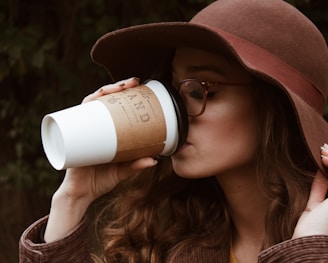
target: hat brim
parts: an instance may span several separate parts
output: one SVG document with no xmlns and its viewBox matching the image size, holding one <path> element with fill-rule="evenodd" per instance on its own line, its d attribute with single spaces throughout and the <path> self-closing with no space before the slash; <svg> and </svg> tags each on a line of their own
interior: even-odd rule
<svg viewBox="0 0 328 263">
<path fill-rule="evenodd" d="M 325 104 L 325 99 L 318 89 L 297 71 L 272 54 L 252 43 L 219 29 L 186 22 L 166 22 L 134 26 L 111 32 L 100 38 L 92 48 L 91 55 L 94 62 L 105 67 L 114 81 L 134 76 L 147 79 L 151 76 L 155 68 L 170 57 L 174 49 L 187 46 L 207 50 L 212 52 L 225 51 L 232 53 L 249 72 L 270 82 L 284 90 L 294 108 L 305 143 L 311 156 L 320 170 L 326 174 L 326 170 L 321 162 L 320 147 L 328 141 L 328 124 L 322 116 L 322 111 Z M 318 108 L 314 107 L 319 99 L 321 104 Z M 311 90 L 311 94 L 302 92 L 302 90 Z"/>
</svg>

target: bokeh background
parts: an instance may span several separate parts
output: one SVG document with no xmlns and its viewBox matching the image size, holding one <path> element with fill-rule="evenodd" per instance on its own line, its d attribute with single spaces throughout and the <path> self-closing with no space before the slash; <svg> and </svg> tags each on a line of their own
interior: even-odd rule
<svg viewBox="0 0 328 263">
<path fill-rule="evenodd" d="M 94 42 L 106 32 L 131 25 L 150 22 L 169 21 L 187 21 L 199 10 L 214 0 L 58 0 L 1 0 L 0 5 L 0 236 L 0 262 L 11 263 L 18 262 L 18 240 L 24 229 L 35 220 L 48 213 L 51 196 L 63 178 L 63 172 L 55 171 L 49 164 L 43 152 L 40 137 L 40 123 L 44 114 L 79 104 L 84 96 L 110 81 L 104 69 L 92 63 L 89 53 Z M 328 0 L 289 0 L 295 6 L 313 21 L 328 40 Z"/>
</svg>

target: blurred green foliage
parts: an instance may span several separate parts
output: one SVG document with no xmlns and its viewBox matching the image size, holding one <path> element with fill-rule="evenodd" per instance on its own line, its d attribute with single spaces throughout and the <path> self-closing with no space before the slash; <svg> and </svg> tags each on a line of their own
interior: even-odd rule
<svg viewBox="0 0 328 263">
<path fill-rule="evenodd" d="M 0 130 L 1 145 L 0 152 L 0 184 L 7 187 L 32 188 L 36 186 L 40 194 L 50 195 L 61 178 L 62 172 L 55 171 L 48 163 L 42 149 L 40 137 L 40 123 L 43 116 L 47 113 L 80 103 L 81 99 L 86 95 L 109 81 L 105 71 L 92 63 L 89 56 L 90 49 L 94 43 L 100 36 L 109 31 L 126 26 L 148 22 L 188 20 L 200 9 L 213 1 L 207 0 L 111 0 L 81 0 L 77 1 L 53 0 L 46 1 L 38 0 L 26 1 L 10 0 L 0 2 L 0 119 L 1 123 Z M 327 39 L 328 11 L 328 0 L 289 0 L 316 23 Z"/>
<path fill-rule="evenodd" d="M 40 194 L 51 194 L 61 177 L 62 172 L 55 171 L 49 164 L 42 150 L 40 135 L 40 123 L 43 116 L 47 113 L 80 103 L 83 97 L 109 81 L 105 71 L 92 63 L 89 54 L 92 46 L 97 39 L 106 32 L 125 26 L 149 22 L 180 20 L 188 20 L 198 10 L 212 1 L 197 0 L 173 1 L 130 0 L 126 1 L 116 0 L 107 1 L 101 0 L 57 1 L 53 0 L 47 1 L 25 1 L 12 0 L 0 2 L 0 86 L 1 90 L 0 101 L 0 136 L 1 140 L 0 157 L 0 184 L 4 187 L 32 188 L 37 187 Z"/>
</svg>

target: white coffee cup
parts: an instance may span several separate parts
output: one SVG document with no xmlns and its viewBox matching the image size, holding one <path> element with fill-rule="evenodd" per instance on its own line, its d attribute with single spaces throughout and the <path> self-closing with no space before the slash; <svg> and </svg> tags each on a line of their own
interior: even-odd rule
<svg viewBox="0 0 328 263">
<path fill-rule="evenodd" d="M 180 97 L 174 89 L 167 89 L 160 81 L 152 80 L 140 86 L 100 97 L 96 100 L 45 115 L 41 124 L 41 135 L 43 147 L 48 160 L 55 169 L 59 170 L 74 167 L 79 167 L 104 163 L 128 161 L 147 156 L 168 156 L 173 154 L 185 140 L 188 127 L 187 115 Z"/>
</svg>

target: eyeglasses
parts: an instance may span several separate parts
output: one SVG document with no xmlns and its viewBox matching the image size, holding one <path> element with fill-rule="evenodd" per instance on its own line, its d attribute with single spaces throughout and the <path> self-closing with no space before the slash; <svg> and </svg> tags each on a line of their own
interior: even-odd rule
<svg viewBox="0 0 328 263">
<path fill-rule="evenodd" d="M 200 115 L 205 111 L 208 92 L 210 87 L 231 86 L 247 86 L 251 83 L 242 83 L 220 82 L 202 81 L 195 79 L 186 79 L 181 81 L 177 87 L 178 92 L 179 92 L 183 99 L 185 104 L 188 116 L 192 117 L 196 117 Z"/>
</svg>

